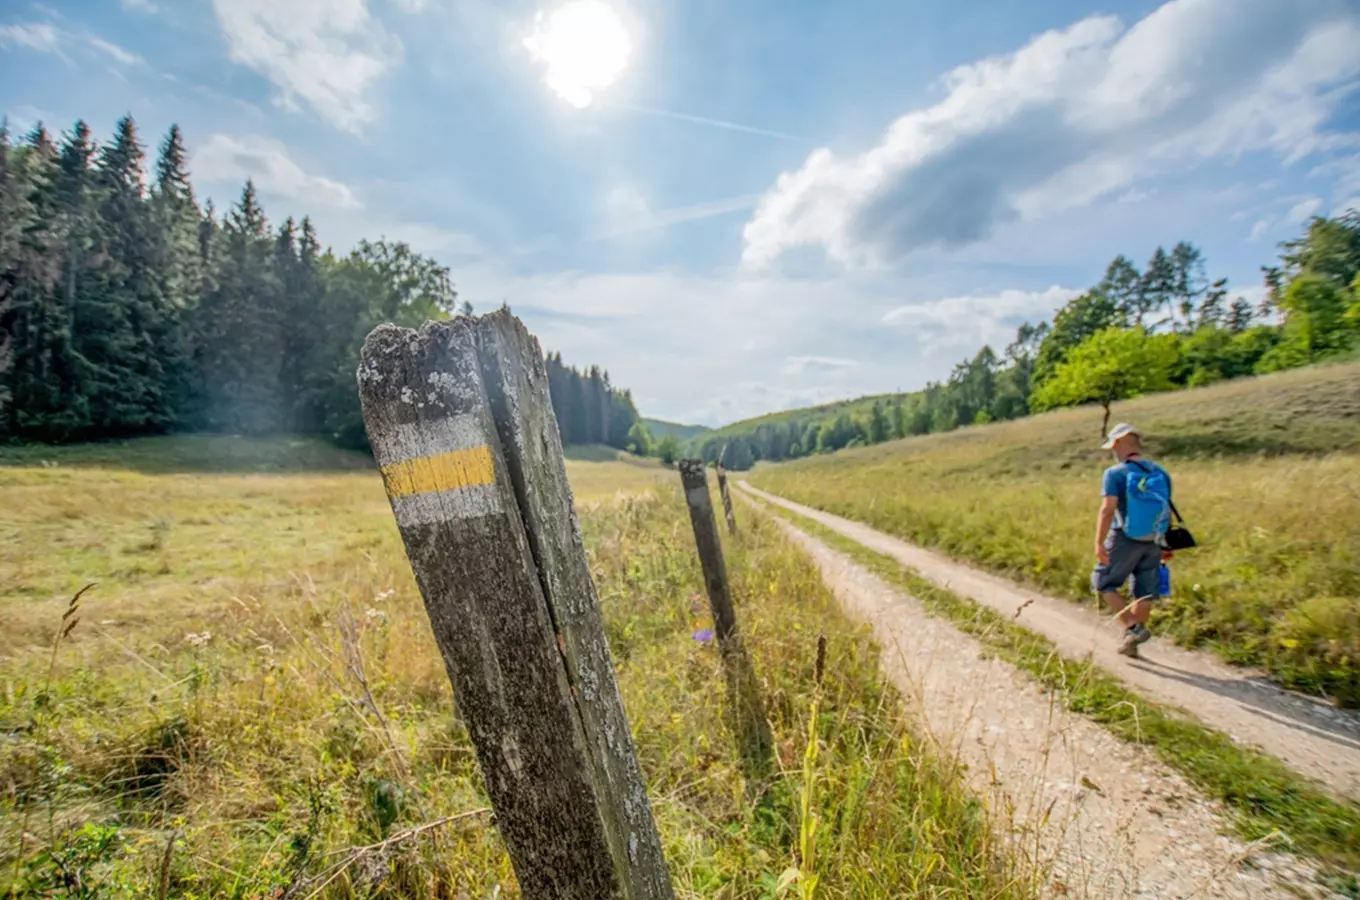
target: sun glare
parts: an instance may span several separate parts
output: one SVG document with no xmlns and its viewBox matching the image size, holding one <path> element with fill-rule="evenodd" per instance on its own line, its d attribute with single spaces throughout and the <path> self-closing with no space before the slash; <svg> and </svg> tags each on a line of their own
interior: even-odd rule
<svg viewBox="0 0 1360 900">
<path fill-rule="evenodd" d="M 593 102 L 595 95 L 616 81 L 628 62 L 632 52 L 632 42 L 623 21 L 613 8 L 600 0 L 573 0 L 550 12 L 540 12 L 536 18 L 534 32 L 524 40 L 525 47 L 545 68 L 544 80 L 547 86 L 576 108 L 585 108 Z"/>
</svg>

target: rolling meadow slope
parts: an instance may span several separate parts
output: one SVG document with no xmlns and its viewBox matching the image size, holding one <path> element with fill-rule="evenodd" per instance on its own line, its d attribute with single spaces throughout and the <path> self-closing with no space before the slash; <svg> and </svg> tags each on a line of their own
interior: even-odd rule
<svg viewBox="0 0 1360 900">
<path fill-rule="evenodd" d="M 1133 422 L 1147 432 L 1149 456 L 1166 464 L 1175 478 L 1177 502 L 1202 545 L 1173 561 L 1173 597 L 1157 611 L 1154 628 L 1187 646 L 1211 648 L 1227 661 L 1261 666 L 1287 687 L 1332 697 L 1346 706 L 1360 703 L 1360 365 L 1348 364 L 1295 371 L 1117 404 L 1114 419 Z M 1076 601 L 1090 602 L 1089 577 L 1100 474 L 1110 459 L 1099 447 L 1100 409 L 1083 408 L 756 468 L 750 483 L 775 494 L 853 519 Z"/>
</svg>

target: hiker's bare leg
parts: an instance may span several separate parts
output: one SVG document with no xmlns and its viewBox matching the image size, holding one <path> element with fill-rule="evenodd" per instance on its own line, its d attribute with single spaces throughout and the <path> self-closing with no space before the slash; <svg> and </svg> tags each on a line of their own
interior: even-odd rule
<svg viewBox="0 0 1360 900">
<path fill-rule="evenodd" d="M 1127 628 L 1137 625 L 1144 625 L 1149 620 L 1152 605 L 1149 601 L 1140 598 L 1125 606 L 1116 614 L 1115 618 L 1123 627 Z"/>
<path fill-rule="evenodd" d="M 1122 594 L 1116 591 L 1108 591 L 1101 594 L 1104 601 L 1111 612 L 1117 614 L 1126 608 L 1126 602 Z"/>
</svg>

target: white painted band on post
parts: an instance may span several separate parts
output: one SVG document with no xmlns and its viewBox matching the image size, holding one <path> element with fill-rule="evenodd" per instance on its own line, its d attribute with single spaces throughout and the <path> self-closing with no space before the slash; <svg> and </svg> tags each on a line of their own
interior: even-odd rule
<svg viewBox="0 0 1360 900">
<path fill-rule="evenodd" d="M 476 417 L 466 414 L 459 414 L 449 417 L 398 425 L 381 445 L 373 448 L 379 467 L 385 467 L 411 459 L 478 447 L 488 444 L 488 436 L 483 430 Z"/>
<path fill-rule="evenodd" d="M 392 508 L 398 524 L 404 526 L 428 525 L 455 520 L 476 518 L 498 514 L 502 511 L 500 489 L 495 483 L 470 485 L 444 491 L 392 498 Z"/>
</svg>

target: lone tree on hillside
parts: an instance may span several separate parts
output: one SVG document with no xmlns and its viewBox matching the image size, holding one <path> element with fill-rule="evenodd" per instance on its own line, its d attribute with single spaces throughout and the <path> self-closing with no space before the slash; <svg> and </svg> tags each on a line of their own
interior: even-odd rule
<svg viewBox="0 0 1360 900">
<path fill-rule="evenodd" d="M 1098 332 L 1070 351 L 1067 357 L 1039 387 L 1030 401 L 1036 411 L 1093 402 L 1102 404 L 1104 415 L 1101 428 L 1102 437 L 1108 431 L 1112 402 L 1172 388 L 1171 374 L 1177 361 L 1175 338 L 1170 335 L 1149 335 L 1140 328 L 1127 329 L 1115 327 Z"/>
</svg>

